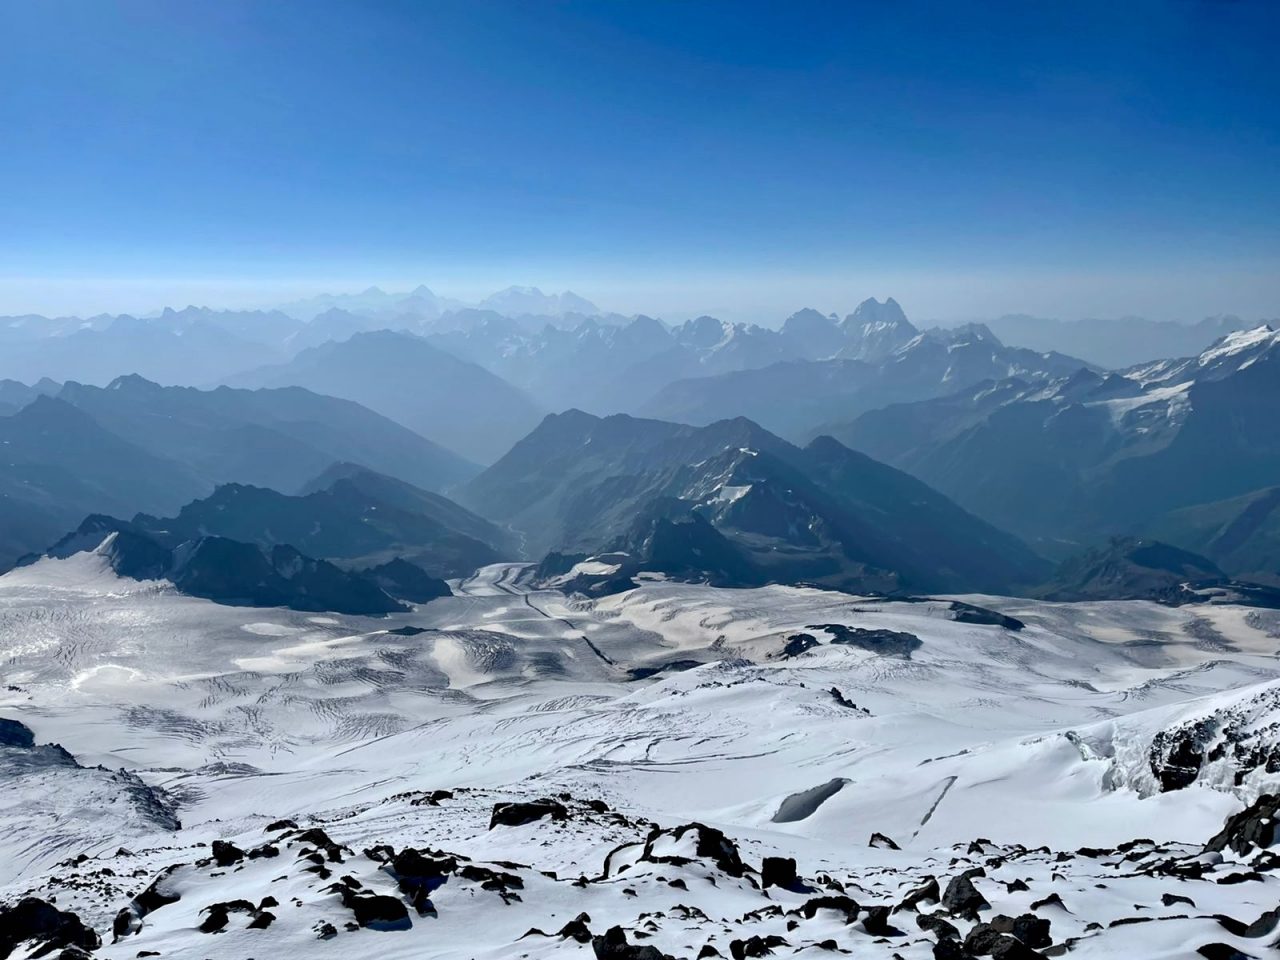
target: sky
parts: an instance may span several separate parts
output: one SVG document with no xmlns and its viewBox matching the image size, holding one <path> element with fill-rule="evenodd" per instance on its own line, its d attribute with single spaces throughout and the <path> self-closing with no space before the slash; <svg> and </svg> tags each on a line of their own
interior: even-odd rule
<svg viewBox="0 0 1280 960">
<path fill-rule="evenodd" d="M 595 2 L 437 2 L 0 0 L 0 314 L 144 312 L 166 305 L 257 306 L 312 293 L 417 286 L 469 300 L 513 283 L 574 290 L 608 309 L 681 318 L 702 313 L 769 322 L 805 305 L 844 313 L 866 296 L 896 296 L 913 318 L 945 320 L 1023 312 L 1062 317 L 1129 315 L 1194 320 L 1211 313 L 1280 316 L 1280 4 L 1263 0 L 1127 0 L 1123 3 Z"/>
</svg>

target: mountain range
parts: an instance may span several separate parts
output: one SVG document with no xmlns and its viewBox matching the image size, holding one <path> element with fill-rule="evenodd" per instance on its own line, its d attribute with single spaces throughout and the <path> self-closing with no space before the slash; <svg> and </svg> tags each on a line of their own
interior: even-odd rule
<svg viewBox="0 0 1280 960">
<path fill-rule="evenodd" d="M 56 560 L 87 552 L 100 556 L 115 574 L 135 580 L 167 580 L 180 593 L 232 606 L 279 607 L 304 611 L 373 616 L 406 611 L 408 607 L 391 596 L 376 576 L 346 571 L 329 562 L 308 557 L 286 543 L 267 547 L 210 534 L 187 540 L 169 537 L 108 516 L 90 515 L 77 529 L 52 545 L 45 556 Z"/>
<path fill-rule="evenodd" d="M 1228 334 L 1198 356 L 1145 364 L 1108 375 L 1086 369 L 1068 377 L 1012 378 L 985 382 L 950 396 L 874 410 L 830 431 L 844 443 L 920 477 L 973 512 L 1040 545 L 1048 553 L 1073 552 L 1078 546 L 1112 534 L 1152 529 L 1181 546 L 1204 549 L 1239 517 L 1231 533 L 1215 550 L 1229 574 L 1280 569 L 1280 557 L 1266 546 L 1271 502 L 1265 493 L 1280 475 L 1280 436 L 1274 412 L 1280 408 L 1280 334 L 1266 326 Z M 1198 512 L 1196 507 L 1242 497 L 1247 499 Z M 1256 532 L 1260 553 L 1246 544 Z"/>
<path fill-rule="evenodd" d="M 624 551 L 665 572 L 729 584 L 804 582 L 881 592 L 995 590 L 1038 581 L 1049 571 L 1047 565 L 1018 540 L 975 518 L 917 480 L 823 437 L 800 449 L 741 417 L 700 428 L 621 415 L 599 418 L 576 410 L 549 417 L 505 456 L 456 492 L 462 503 L 523 535 L 528 556 Z"/>
<path fill-rule="evenodd" d="M 34 398 L 8 416 L 0 415 L 0 443 L 5 451 L 0 469 L 0 564 L 7 567 L 25 553 L 41 550 L 89 514 L 167 514 L 229 482 L 266 486 L 292 494 L 337 463 L 349 462 L 427 489 L 441 490 L 474 475 L 478 467 L 394 422 L 354 403 L 294 387 L 275 390 L 198 389 L 161 386 L 133 375 L 118 378 L 105 388 L 43 382 L 32 388 L 5 387 L 5 396 Z"/>
<path fill-rule="evenodd" d="M 675 381 L 664 388 L 639 408 L 643 415 L 703 425 L 733 415 L 748 415 L 770 429 L 792 438 L 823 431 L 828 423 L 893 403 L 925 399 L 948 394 L 985 380 L 1013 376 L 1065 376 L 1090 365 L 1071 357 L 1006 346 L 981 324 L 920 332 L 901 316 L 889 321 L 858 322 L 855 314 L 840 329 L 849 334 L 837 355 L 826 359 L 798 359 L 706 377 Z"/>
<path fill-rule="evenodd" d="M 210 496 L 187 503 L 172 517 L 163 519 L 143 514 L 133 517 L 133 529 L 174 544 L 210 535 L 255 544 L 266 549 L 288 544 L 309 556 L 331 560 L 346 568 L 375 567 L 399 558 L 410 562 L 437 578 L 467 576 L 480 566 L 510 558 L 516 552 L 509 535 L 446 498 L 353 464 L 336 464 L 292 496 L 270 489 L 241 484 L 222 484 Z"/>
</svg>

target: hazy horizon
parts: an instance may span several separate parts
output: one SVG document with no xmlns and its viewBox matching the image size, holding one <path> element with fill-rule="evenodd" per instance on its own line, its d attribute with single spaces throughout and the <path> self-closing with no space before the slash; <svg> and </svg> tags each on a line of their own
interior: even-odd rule
<svg viewBox="0 0 1280 960">
<path fill-rule="evenodd" d="M 776 328 L 790 314 L 807 307 L 843 317 L 866 298 L 898 300 L 907 316 L 919 325 L 952 325 L 1020 314 L 1058 321 L 1142 319 L 1190 324 L 1218 316 L 1237 316 L 1247 321 L 1269 322 L 1280 316 L 1280 301 L 1265 294 L 1271 277 L 1246 275 L 1231 278 L 1248 293 L 1251 281 L 1258 288 L 1252 297 L 1238 289 L 1215 300 L 1212 291 L 1197 299 L 1187 292 L 1178 311 L 1145 309 L 1150 300 L 1118 289 L 1119 277 L 1094 276 L 1085 297 L 1073 295 L 1064 280 L 1045 277 L 1039 287 L 1023 286 L 1020 295 L 991 296 L 983 277 L 932 276 L 926 279 L 899 276 L 888 282 L 874 280 L 767 286 L 758 291 L 749 304 L 741 303 L 742 289 L 734 288 L 735 297 L 700 289 L 701 285 L 669 284 L 654 287 L 598 286 L 563 280 L 547 283 L 501 281 L 495 276 L 487 286 L 479 280 L 454 285 L 402 277 L 384 277 L 375 283 L 356 279 L 341 282 L 221 280 L 62 281 L 53 292 L 35 289 L 24 295 L 21 281 L 0 277 L 0 316 L 91 317 L 101 315 L 155 316 L 167 309 L 181 310 L 189 306 L 219 310 L 268 310 L 312 297 L 356 295 L 373 287 L 390 294 L 407 293 L 423 284 L 440 297 L 472 305 L 507 287 L 534 287 L 548 294 L 570 291 L 596 304 L 603 313 L 653 316 L 675 324 L 700 315 Z M 1150 277 L 1153 285 L 1163 281 L 1162 295 L 1168 296 L 1170 287 L 1195 288 L 1196 280 L 1185 276 Z"/>
<path fill-rule="evenodd" d="M 1068 319 L 1124 315 L 1186 320 L 1223 313 L 1262 318 L 1280 313 L 1280 145 L 1276 137 L 1280 80 L 1259 37 L 1274 36 L 1280 8 L 1260 3 L 1154 2 L 1057 8 L 1000 3 L 982 18 L 946 7 L 560 4 L 546 8 L 498 2 L 432 6 L 228 3 L 194 8 L 138 0 L 117 4 L 7 4 L 0 14 L 9 49 L 0 69 L 0 121 L 22 134 L 0 158 L 6 228 L 0 241 L 0 314 L 148 313 L 166 305 L 259 306 L 320 292 L 429 285 L 466 300 L 513 283 L 576 291 L 610 310 L 676 319 L 703 314 L 769 323 L 802 306 L 844 311 L 866 296 L 895 296 L 913 318 L 945 322 L 1017 312 Z"/>
</svg>

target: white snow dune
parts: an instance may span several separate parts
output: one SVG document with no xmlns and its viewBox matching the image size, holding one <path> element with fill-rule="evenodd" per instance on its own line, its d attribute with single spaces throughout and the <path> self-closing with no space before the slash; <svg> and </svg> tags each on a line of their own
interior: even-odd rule
<svg viewBox="0 0 1280 960">
<path fill-rule="evenodd" d="M 776 902 L 791 910 L 806 898 L 718 873 L 695 856 L 691 864 L 636 863 L 617 879 L 577 887 L 543 875 L 599 877 L 608 850 L 662 828 L 697 820 L 726 832 L 754 869 L 765 854 L 795 857 L 803 877 L 836 877 L 861 904 L 888 903 L 928 875 L 947 878 L 1017 844 L 1056 851 L 1112 847 L 1140 837 L 1197 850 L 1228 816 L 1280 784 L 1263 763 L 1242 773 L 1220 756 L 1182 789 L 1163 791 L 1151 761 L 1153 739 L 1178 725 L 1230 713 L 1255 732 L 1280 719 L 1280 623 L 1273 614 L 1234 607 L 1168 608 L 1143 602 L 1054 604 L 985 596 L 963 599 L 1024 620 L 1024 630 L 953 621 L 949 601 L 889 602 L 797 587 L 730 590 L 658 581 L 597 602 L 526 588 L 520 566 L 489 567 L 457 586 L 458 595 L 383 620 L 222 606 L 178 595 L 164 584 L 119 580 L 91 553 L 25 566 L 0 578 L 0 716 L 26 724 L 39 744 L 59 743 L 76 761 L 31 763 L 17 748 L 0 748 L 0 901 L 51 894 L 105 936 L 100 956 L 343 956 L 373 948 L 383 957 L 591 955 L 591 944 L 557 937 L 518 939 L 532 926 L 551 934 L 585 910 L 594 935 L 617 923 L 670 955 L 694 957 L 710 936 L 724 956 L 731 938 L 775 934 L 799 949 L 830 939 L 860 955 L 930 957 L 933 938 L 898 913 L 884 938 L 821 913 L 792 930 L 779 916 L 744 916 Z M 1022 853 L 977 884 L 999 913 L 1025 914 L 1033 901 L 1059 891 L 1070 911 L 1052 915 L 1056 941 L 1079 935 L 1071 956 L 1177 957 L 1204 941 L 1249 945 L 1205 916 L 1225 912 L 1249 922 L 1277 903 L 1280 881 L 1270 875 L 1239 886 L 1134 876 Z M 438 917 L 412 915 L 408 930 L 345 929 L 353 914 L 330 884 L 345 872 L 374 893 L 399 896 L 387 868 L 359 851 L 380 843 L 448 851 L 480 861 L 527 865 L 519 901 L 455 877 L 431 895 Z M 350 850 L 329 881 L 299 870 L 297 841 L 284 842 L 279 857 L 244 861 L 221 871 L 197 865 L 214 839 L 258 846 L 270 820 L 321 826 Z M 569 820 L 487 829 L 494 802 L 562 795 L 603 801 L 624 816 L 574 809 Z M 169 866 L 183 899 L 141 919 L 137 932 L 110 943 L 114 914 Z M 222 934 L 199 932 L 208 904 L 270 896 L 283 905 L 265 930 L 237 914 Z M 842 628 L 911 632 L 922 642 L 906 659 L 841 642 Z M 1186 912 L 1187 919 L 1107 926 L 1154 900 L 1153 916 Z M 1189 894 L 1198 907 L 1165 910 L 1164 891 Z M 817 644 L 791 657 L 782 649 L 802 632 Z M 868 847 L 873 831 L 892 837 L 902 851 Z M 454 798 L 423 803 L 419 791 L 455 790 Z M 1027 879 L 1031 893 L 1005 891 L 1013 879 Z M 317 928 L 331 921 L 338 936 L 317 940 Z"/>
</svg>

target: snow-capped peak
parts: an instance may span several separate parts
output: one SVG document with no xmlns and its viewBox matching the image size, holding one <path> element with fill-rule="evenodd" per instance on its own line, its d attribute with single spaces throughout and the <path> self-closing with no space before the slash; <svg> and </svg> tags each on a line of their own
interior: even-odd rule
<svg viewBox="0 0 1280 960">
<path fill-rule="evenodd" d="M 1263 324 L 1248 330 L 1235 331 L 1224 336 L 1198 357 L 1198 364 L 1201 368 L 1246 353 L 1260 353 L 1270 349 L 1280 342 L 1280 334 L 1267 324 Z"/>
</svg>

